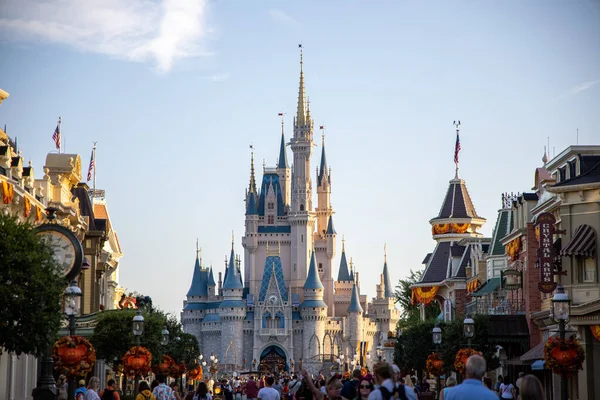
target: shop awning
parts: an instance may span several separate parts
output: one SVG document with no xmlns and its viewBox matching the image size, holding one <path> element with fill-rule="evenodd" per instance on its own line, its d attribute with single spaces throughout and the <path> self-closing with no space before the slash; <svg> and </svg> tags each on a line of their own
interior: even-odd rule
<svg viewBox="0 0 600 400">
<path fill-rule="evenodd" d="M 563 256 L 578 256 L 593 257 L 596 250 L 596 232 L 591 226 L 584 224 L 577 228 L 568 244 L 564 247 L 560 253 Z"/>
<path fill-rule="evenodd" d="M 546 342 L 542 341 L 522 355 L 520 358 L 523 361 L 529 361 L 542 359 L 544 354 L 544 347 Z"/>
<path fill-rule="evenodd" d="M 493 292 L 499 287 L 501 282 L 501 278 L 497 277 L 488 280 L 485 284 L 480 287 L 478 291 L 472 294 L 472 296 L 477 297 L 492 293 Z"/>
<path fill-rule="evenodd" d="M 545 361 L 543 360 L 537 360 L 531 365 L 531 369 L 534 370 L 543 370 L 545 365 Z"/>
</svg>

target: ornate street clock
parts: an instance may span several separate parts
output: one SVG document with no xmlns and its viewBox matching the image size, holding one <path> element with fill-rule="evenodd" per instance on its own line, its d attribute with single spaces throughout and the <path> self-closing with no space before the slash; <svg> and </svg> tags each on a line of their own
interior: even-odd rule
<svg viewBox="0 0 600 400">
<path fill-rule="evenodd" d="M 75 235 L 68 229 L 60 225 L 54 224 L 44 224 L 36 228 L 36 234 L 42 237 L 49 245 L 53 251 L 53 255 L 55 260 L 60 267 L 60 271 L 68 282 L 76 278 L 81 269 L 83 258 L 83 249 L 81 243 Z"/>
</svg>

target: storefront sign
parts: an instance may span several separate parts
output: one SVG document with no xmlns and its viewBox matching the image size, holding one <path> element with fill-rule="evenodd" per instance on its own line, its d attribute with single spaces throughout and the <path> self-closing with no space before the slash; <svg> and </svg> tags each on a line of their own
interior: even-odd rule
<svg viewBox="0 0 600 400">
<path fill-rule="evenodd" d="M 503 290 L 517 290 L 522 288 L 522 272 L 517 270 L 509 269 L 501 272 L 501 286 Z"/>
<path fill-rule="evenodd" d="M 553 236 L 555 232 L 555 217 L 550 213 L 541 213 L 537 219 L 537 224 L 540 234 L 538 252 L 538 260 L 540 272 L 540 280 L 538 283 L 539 290 L 544 293 L 551 293 L 555 290 L 557 285 L 554 281 L 554 274 L 553 265 L 555 249 L 553 243 Z"/>
</svg>

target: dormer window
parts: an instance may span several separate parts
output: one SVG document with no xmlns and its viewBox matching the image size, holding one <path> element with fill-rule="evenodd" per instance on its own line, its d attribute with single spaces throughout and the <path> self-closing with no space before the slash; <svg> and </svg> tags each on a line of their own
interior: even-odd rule
<svg viewBox="0 0 600 400">
<path fill-rule="evenodd" d="M 576 160 L 572 160 L 567 163 L 568 167 L 569 177 L 569 179 L 576 177 Z"/>
<path fill-rule="evenodd" d="M 562 182 L 566 180 L 566 166 L 558 169 L 559 182 Z"/>
</svg>

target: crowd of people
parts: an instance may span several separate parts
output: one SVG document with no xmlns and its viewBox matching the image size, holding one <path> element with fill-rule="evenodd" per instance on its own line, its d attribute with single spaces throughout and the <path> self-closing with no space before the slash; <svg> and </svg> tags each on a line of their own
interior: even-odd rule
<svg viewBox="0 0 600 400">
<path fill-rule="evenodd" d="M 426 379 L 418 385 L 415 377 L 409 375 L 403 376 L 398 366 L 382 362 L 373 365 L 372 373 L 365 373 L 357 368 L 350 376 L 342 376 L 333 372 L 327 379 L 322 373 L 312 375 L 303 368 L 300 375 L 290 374 L 264 374 L 258 380 L 253 374 L 247 377 L 235 376 L 230 379 L 224 378 L 215 382 L 212 377 L 207 377 L 194 387 L 190 386 L 181 392 L 176 380 L 167 385 L 166 377 L 160 374 L 150 383 L 143 381 L 139 383 L 136 400 L 211 400 L 215 397 L 219 400 L 408 400 L 432 399 L 437 398 L 441 400 L 493 399 L 540 400 L 545 398 L 541 383 L 535 376 L 520 374 L 514 385 L 508 377 L 499 376 L 496 384 L 492 386 L 492 380 L 486 376 L 486 363 L 483 357 L 474 354 L 468 359 L 465 369 L 465 380 L 459 385 L 455 377 L 450 376 L 445 379 L 445 383 L 438 396 L 430 388 Z M 85 387 L 85 381 L 79 381 L 79 387 L 75 392 L 75 400 L 122 400 L 113 379 L 108 380 L 106 388 L 99 390 L 99 379 L 93 376 Z M 65 382 L 58 380 L 59 394 Z"/>
</svg>

